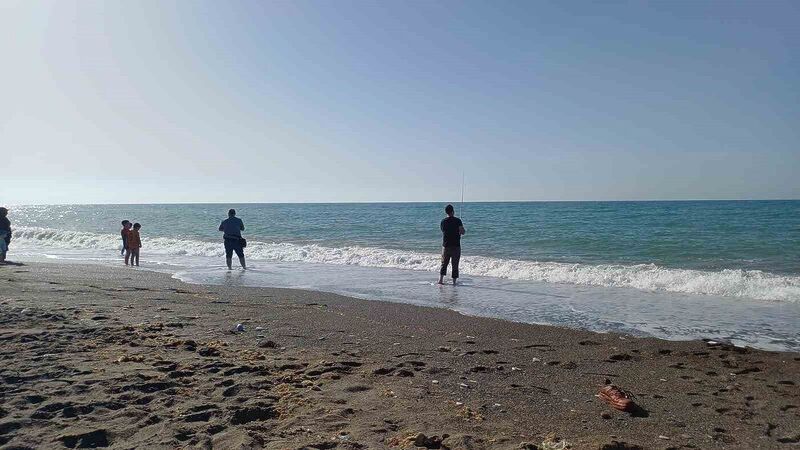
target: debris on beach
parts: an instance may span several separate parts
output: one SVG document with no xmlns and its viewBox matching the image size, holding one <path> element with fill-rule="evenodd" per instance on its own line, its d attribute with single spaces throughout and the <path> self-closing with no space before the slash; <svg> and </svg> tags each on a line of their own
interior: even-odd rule
<svg viewBox="0 0 800 450">
<path fill-rule="evenodd" d="M 607 444 L 601 445 L 598 450 L 644 450 L 644 448 L 638 445 L 634 444 L 630 444 L 624 441 L 618 441 L 614 440 Z"/>
<path fill-rule="evenodd" d="M 197 350 L 197 352 L 200 356 L 209 357 L 215 357 L 220 356 L 220 352 L 217 348 L 209 346 L 205 347 L 203 347 Z"/>
<path fill-rule="evenodd" d="M 456 413 L 457 416 L 461 418 L 465 421 L 483 421 L 486 419 L 482 415 L 473 409 L 466 406 L 462 406 Z"/>
<path fill-rule="evenodd" d="M 447 448 L 443 446 L 443 440 L 447 439 L 449 435 L 444 433 L 441 437 L 437 436 L 431 436 L 429 437 L 422 433 L 414 433 L 403 437 L 398 435 L 387 440 L 388 447 L 413 448 L 421 448 L 432 449 Z"/>
<path fill-rule="evenodd" d="M 422 433 L 418 433 L 418 434 L 410 436 L 406 439 L 407 442 L 412 444 L 417 447 L 432 448 L 441 448 L 442 444 L 442 440 L 450 436 L 446 434 L 441 437 L 437 436 L 431 436 L 429 437 Z"/>
<path fill-rule="evenodd" d="M 630 412 L 634 410 L 636 406 L 632 399 L 633 395 L 612 384 L 608 384 L 600 389 L 598 397 L 607 403 L 613 408 L 625 412 Z"/>
<path fill-rule="evenodd" d="M 130 356 L 128 355 L 123 355 L 117 359 L 117 363 L 130 362 L 142 362 L 144 361 L 144 357 L 139 355 L 134 355 Z"/>
<path fill-rule="evenodd" d="M 552 434 L 544 439 L 538 446 L 534 447 L 540 450 L 564 450 L 572 448 L 572 446 L 566 439 L 562 439 Z"/>
<path fill-rule="evenodd" d="M 234 331 L 237 332 L 244 332 L 245 330 L 245 328 L 243 324 L 241 323 L 237 323 L 234 328 Z"/>
</svg>

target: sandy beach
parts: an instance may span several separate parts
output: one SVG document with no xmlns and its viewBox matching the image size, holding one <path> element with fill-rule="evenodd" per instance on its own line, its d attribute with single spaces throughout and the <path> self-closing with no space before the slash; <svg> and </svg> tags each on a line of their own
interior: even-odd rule
<svg viewBox="0 0 800 450">
<path fill-rule="evenodd" d="M 373 448 L 513 449 L 554 448 L 599 449 L 646 448 L 795 448 L 800 442 L 800 354 L 768 352 L 701 342 L 676 342 L 588 332 L 465 316 L 448 310 L 354 299 L 330 294 L 292 290 L 184 284 L 160 273 L 114 267 L 30 263 L 0 267 L 0 443 L 2 449 L 43 448 L 203 448 L 340 449 Z M 613 410 L 594 395 L 608 381 L 633 393 L 640 409 L 632 414 Z M 232 331 L 237 323 L 244 324 L 244 332 Z"/>
</svg>

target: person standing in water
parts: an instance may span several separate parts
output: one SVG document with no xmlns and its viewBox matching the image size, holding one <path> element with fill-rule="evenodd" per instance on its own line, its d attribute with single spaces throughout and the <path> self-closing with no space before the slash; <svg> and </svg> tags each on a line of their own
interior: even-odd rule
<svg viewBox="0 0 800 450">
<path fill-rule="evenodd" d="M 126 251 L 128 250 L 128 246 L 127 242 L 130 231 L 132 226 L 130 220 L 123 220 L 121 223 L 122 226 L 121 231 L 122 247 L 121 251 L 121 255 L 125 255 Z M 126 264 L 127 266 L 127 259 Z"/>
<path fill-rule="evenodd" d="M 447 272 L 448 265 L 452 259 L 452 276 L 453 284 L 455 285 L 459 276 L 459 265 L 461 253 L 460 239 L 465 233 L 465 229 L 461 220 L 454 216 L 454 209 L 452 205 L 448 204 L 445 208 L 447 217 L 441 221 L 440 228 L 443 235 L 443 243 L 442 260 L 440 273 L 439 284 L 443 284 L 443 280 Z"/>
<path fill-rule="evenodd" d="M 130 256 L 130 266 L 139 266 L 139 261 L 140 249 L 142 246 L 141 239 L 139 231 L 141 227 L 140 223 L 135 223 L 129 232 L 127 238 L 126 266 Z"/>
<path fill-rule="evenodd" d="M 227 269 L 232 270 L 232 253 L 236 252 L 242 268 L 246 269 L 245 259 L 243 249 L 243 239 L 240 232 L 246 230 L 242 220 L 236 217 L 236 213 L 235 209 L 230 209 L 228 213 L 228 218 L 222 221 L 219 227 L 219 231 L 223 232 L 224 245 L 226 256 Z"/>
<path fill-rule="evenodd" d="M 0 207 L 0 263 L 4 264 L 6 259 L 6 255 L 10 244 L 12 235 L 11 224 L 7 217 L 8 213 L 8 209 L 4 207 Z"/>
</svg>

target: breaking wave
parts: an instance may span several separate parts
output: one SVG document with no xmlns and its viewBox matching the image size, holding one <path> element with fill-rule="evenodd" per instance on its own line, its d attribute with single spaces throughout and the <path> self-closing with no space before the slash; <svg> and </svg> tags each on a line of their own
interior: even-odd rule
<svg viewBox="0 0 800 450">
<path fill-rule="evenodd" d="M 462 272 L 470 275 L 553 283 L 594 286 L 633 288 L 641 290 L 751 298 L 761 300 L 795 302 L 800 301 L 800 276 L 783 276 L 755 270 L 732 270 L 710 271 L 660 267 L 654 264 L 622 265 L 603 264 L 597 265 L 526 261 L 477 256 L 467 256 L 462 259 Z M 248 240 L 247 258 L 283 262 L 303 262 L 428 271 L 438 271 L 439 255 L 429 253 L 354 246 L 334 248 L 317 245 L 302 245 L 286 243 L 268 243 Z M 43 228 L 24 227 L 14 230 L 15 245 L 30 249 L 72 249 L 111 250 L 119 248 L 119 238 L 115 235 L 58 230 Z M 170 257 L 221 257 L 224 253 L 220 242 L 158 237 L 148 237 L 145 242 L 148 257 L 154 254 Z"/>
</svg>

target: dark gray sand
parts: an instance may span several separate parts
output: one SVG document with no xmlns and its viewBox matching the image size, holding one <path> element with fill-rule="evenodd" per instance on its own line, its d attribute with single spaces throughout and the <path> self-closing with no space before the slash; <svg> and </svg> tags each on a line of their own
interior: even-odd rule
<svg viewBox="0 0 800 450">
<path fill-rule="evenodd" d="M 800 444 L 800 354 L 775 353 L 695 342 L 673 342 L 594 333 L 463 316 L 448 310 L 352 299 L 324 293 L 184 284 L 161 274 L 135 269 L 29 263 L 24 266 L 0 266 L 0 448 L 186 448 L 354 449 L 363 448 L 519 449 L 548 448 L 604 449 L 639 448 L 797 448 Z M 594 395 L 607 379 L 634 394 L 641 409 L 632 414 L 612 410 Z M 241 321 L 245 332 L 230 331 Z"/>
</svg>

